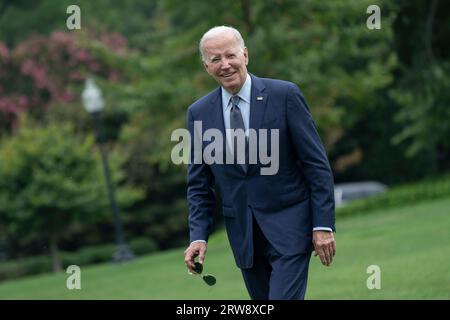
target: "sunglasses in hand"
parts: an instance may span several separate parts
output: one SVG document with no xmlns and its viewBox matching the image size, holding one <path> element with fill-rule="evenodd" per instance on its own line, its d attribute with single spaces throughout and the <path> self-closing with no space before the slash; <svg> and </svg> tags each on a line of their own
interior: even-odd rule
<svg viewBox="0 0 450 320">
<path fill-rule="evenodd" d="M 206 284 L 210 286 L 214 286 L 216 283 L 216 279 L 213 275 L 205 274 L 206 275 L 202 275 L 202 278 Z M 203 265 L 198 262 L 195 262 L 194 265 L 194 269 L 195 275 L 201 275 L 203 271 Z"/>
</svg>

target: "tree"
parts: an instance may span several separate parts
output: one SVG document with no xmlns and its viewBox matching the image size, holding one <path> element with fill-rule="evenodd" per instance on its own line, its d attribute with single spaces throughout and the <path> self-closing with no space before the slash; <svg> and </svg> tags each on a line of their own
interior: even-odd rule
<svg viewBox="0 0 450 320">
<path fill-rule="evenodd" d="M 401 63 L 399 69 L 395 87 L 391 94 L 393 98 L 401 107 L 396 116 L 396 121 L 403 126 L 392 139 L 395 144 L 403 143 L 407 145 L 406 153 L 409 159 L 415 159 L 426 155 L 427 161 L 422 170 L 426 172 L 434 174 L 450 169 L 450 122 L 446 120 L 450 118 L 450 93 L 448 89 L 450 85 L 450 46 L 448 40 L 448 36 L 450 32 L 450 6 L 448 2 L 439 0 L 427 1 L 401 1 L 398 18 L 395 24 L 396 48 Z"/>
<path fill-rule="evenodd" d="M 127 42 L 124 37 L 116 33 L 100 34 L 88 30 L 83 33 L 75 34 L 58 31 L 52 32 L 49 36 L 35 35 L 19 43 L 11 51 L 4 43 L 0 42 L 0 124 L 7 129 L 16 127 L 17 116 L 23 112 L 28 112 L 41 119 L 46 112 L 49 105 L 56 103 L 68 103 L 76 101 L 85 78 L 94 75 L 109 82 L 116 82 L 121 78 L 120 69 L 125 63 L 123 58 L 127 51 Z"/>
<path fill-rule="evenodd" d="M 13 137 L 4 140 L 0 146 L 0 221 L 6 228 L 8 235 L 24 241 L 35 238 L 45 239 L 49 245 L 54 271 L 59 271 L 61 267 L 58 244 L 61 239 L 66 238 L 82 227 L 106 218 L 109 214 L 104 180 L 100 165 L 99 153 L 93 152 L 94 140 L 91 136 L 86 137 L 76 134 L 71 124 L 49 124 L 46 128 L 33 125 L 22 116 L 20 129 Z M 142 197 L 142 191 L 128 186 L 120 186 L 117 191 L 119 203 L 128 206 Z M 124 177 L 119 168 L 120 163 L 117 159 L 111 163 L 114 175 L 114 182 Z"/>
</svg>

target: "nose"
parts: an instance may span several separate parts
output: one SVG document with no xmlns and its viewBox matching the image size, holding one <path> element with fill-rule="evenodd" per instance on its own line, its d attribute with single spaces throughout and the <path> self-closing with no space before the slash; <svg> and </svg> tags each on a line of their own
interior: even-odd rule
<svg viewBox="0 0 450 320">
<path fill-rule="evenodd" d="M 226 57 L 222 59 L 221 68 L 221 69 L 225 69 L 225 70 L 229 68 L 230 68 L 229 60 Z"/>
</svg>

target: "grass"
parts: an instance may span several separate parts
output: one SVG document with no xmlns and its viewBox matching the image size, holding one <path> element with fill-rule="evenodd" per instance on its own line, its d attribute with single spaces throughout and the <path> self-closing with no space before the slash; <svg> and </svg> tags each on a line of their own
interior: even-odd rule
<svg viewBox="0 0 450 320">
<path fill-rule="evenodd" d="M 372 212 L 370 214 L 337 220 L 337 255 L 331 267 L 327 268 L 322 266 L 317 258 L 313 258 L 310 266 L 309 283 L 306 299 L 450 299 L 450 198 L 412 206 Z M 64 273 L 41 275 L 0 283 L 0 299 L 181 299 L 248 299 L 239 269 L 235 265 L 225 234 L 219 231 L 211 239 L 203 273 L 210 273 L 216 276 L 217 284 L 213 287 L 208 287 L 198 276 L 189 276 L 184 266 L 183 257 L 184 248 L 142 257 L 130 263 L 121 265 L 105 264 L 81 268 L 81 290 L 67 290 L 65 281 L 69 275 Z M 369 290 L 366 285 L 367 278 L 371 275 L 366 272 L 369 265 L 378 265 L 381 270 L 381 289 Z"/>
</svg>

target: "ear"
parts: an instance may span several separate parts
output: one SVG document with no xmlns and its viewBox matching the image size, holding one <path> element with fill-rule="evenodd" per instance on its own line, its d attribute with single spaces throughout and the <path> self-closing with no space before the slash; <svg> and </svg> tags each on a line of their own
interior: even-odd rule
<svg viewBox="0 0 450 320">
<path fill-rule="evenodd" d="M 248 50 L 246 46 L 244 49 L 243 55 L 244 54 L 245 61 L 245 65 L 248 65 Z"/>
<path fill-rule="evenodd" d="M 207 63 L 203 61 L 203 65 L 205 68 L 208 74 L 211 74 L 209 68 L 208 69 L 208 64 Z"/>
</svg>

